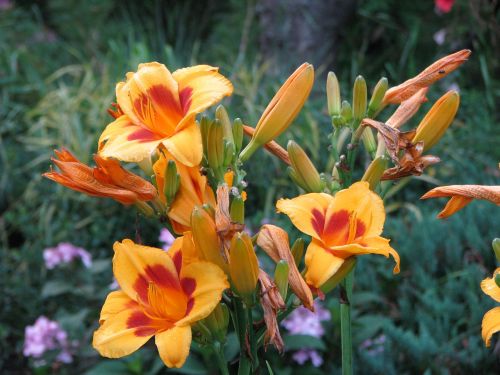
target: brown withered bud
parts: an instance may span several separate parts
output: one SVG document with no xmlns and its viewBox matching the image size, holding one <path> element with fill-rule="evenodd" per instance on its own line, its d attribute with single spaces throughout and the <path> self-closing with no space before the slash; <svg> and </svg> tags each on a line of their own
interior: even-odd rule
<svg viewBox="0 0 500 375">
<path fill-rule="evenodd" d="M 278 288 L 268 274 L 261 270 L 259 270 L 259 280 L 261 292 L 260 296 L 260 300 L 264 313 L 264 320 L 266 327 L 266 331 L 264 339 L 264 347 L 267 351 L 267 347 L 270 343 L 274 345 L 279 352 L 282 353 L 284 349 L 284 343 L 279 330 L 279 326 L 277 318 L 278 311 L 285 309 L 285 304 L 282 297 L 279 292 Z"/>
<path fill-rule="evenodd" d="M 274 141 L 270 141 L 264 145 L 264 147 L 267 151 L 276 156 L 288 165 L 292 165 L 288 155 L 288 152 L 276 142 Z M 246 135 L 252 137 L 256 129 L 246 125 L 243 125 L 243 130 Z"/>
<path fill-rule="evenodd" d="M 427 101 L 426 95 L 428 90 L 427 86 L 426 88 L 421 89 L 408 99 L 402 102 L 398 107 L 391 117 L 386 121 L 386 124 L 394 128 L 398 129 L 416 114 L 421 105 Z"/>
<path fill-rule="evenodd" d="M 288 235 L 283 229 L 273 225 L 265 225 L 260 228 L 257 240 L 257 245 L 261 247 L 271 258 L 271 259 L 277 263 L 281 260 L 285 260 L 289 266 L 289 274 L 288 278 L 290 287 L 296 296 L 300 299 L 304 306 L 312 311 L 314 310 L 313 301 L 313 296 L 311 290 L 303 278 L 298 269 L 290 249 Z"/>
<path fill-rule="evenodd" d="M 391 104 L 400 103 L 406 100 L 415 94 L 419 90 L 425 87 L 428 87 L 438 80 L 444 77 L 456 69 L 467 60 L 472 51 L 464 49 L 444 57 L 435 62 L 428 67 L 416 76 L 408 80 L 397 86 L 393 87 L 386 91 L 383 101 L 384 104 Z"/>
<path fill-rule="evenodd" d="M 382 176 L 381 180 L 391 180 L 413 175 L 421 175 L 427 166 L 438 163 L 440 160 L 438 157 L 430 155 L 422 155 L 424 148 L 423 142 L 411 143 L 415 135 L 415 130 L 407 132 L 400 132 L 399 130 L 380 122 L 369 119 L 363 119 L 362 126 L 369 126 L 377 130 L 385 143 L 387 151 L 396 166 L 386 170 Z M 403 155 L 399 156 L 401 151 L 403 151 Z"/>
<path fill-rule="evenodd" d="M 244 228 L 244 224 L 232 222 L 230 214 L 229 195 L 229 187 L 225 184 L 223 184 L 218 186 L 216 194 L 217 198 L 217 206 L 215 212 L 215 222 L 218 234 L 220 238 L 224 245 L 225 250 L 229 248 L 230 241 L 236 232 L 241 232 Z"/>
</svg>

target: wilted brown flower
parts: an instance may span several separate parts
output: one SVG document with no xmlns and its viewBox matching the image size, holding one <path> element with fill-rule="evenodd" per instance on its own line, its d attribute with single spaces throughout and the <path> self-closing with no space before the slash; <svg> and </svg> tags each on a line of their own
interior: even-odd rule
<svg viewBox="0 0 500 375">
<path fill-rule="evenodd" d="M 259 270 L 259 281 L 261 288 L 260 300 L 264 313 L 264 321 L 267 329 L 266 330 L 264 341 L 265 349 L 269 343 L 273 344 L 279 352 L 283 352 L 284 347 L 284 343 L 280 334 L 277 318 L 278 311 L 285 308 L 285 304 L 282 297 L 279 292 L 277 287 L 268 274 L 261 270 Z"/>
<path fill-rule="evenodd" d="M 284 162 L 289 165 L 291 165 L 291 162 L 288 155 L 288 152 L 276 142 L 274 141 L 270 141 L 264 145 L 265 149 L 276 156 Z M 243 130 L 246 135 L 252 137 L 255 131 L 255 129 L 254 128 L 250 126 L 244 125 Z"/>
<path fill-rule="evenodd" d="M 217 205 L 215 209 L 215 222 L 217 230 L 219 236 L 224 243 L 224 247 L 227 249 L 231 240 L 236 232 L 241 232 L 244 228 L 243 224 L 232 222 L 229 209 L 229 187 L 225 184 L 223 184 L 218 186 L 216 194 L 217 198 Z"/>
<path fill-rule="evenodd" d="M 393 114 L 386 122 L 386 124 L 394 128 L 398 129 L 416 114 L 422 104 L 427 101 L 426 95 L 429 88 L 426 87 L 419 90 L 412 96 L 406 100 L 401 103 Z"/>
<path fill-rule="evenodd" d="M 500 205 L 500 186 L 467 185 L 452 185 L 448 186 L 443 186 L 432 189 L 420 198 L 424 199 L 442 197 L 450 197 L 450 199 L 442 211 L 438 214 L 438 218 L 447 218 L 467 205 L 474 199 L 480 199 L 489 201 L 497 205 Z"/>
<path fill-rule="evenodd" d="M 312 292 L 300 273 L 295 262 L 289 246 L 289 241 L 287 233 L 282 229 L 273 225 L 263 225 L 260 230 L 257 239 L 257 243 L 277 264 L 280 260 L 284 260 L 288 263 L 289 269 L 289 283 L 291 288 L 297 297 L 300 299 L 304 306 L 312 311 L 314 310 Z"/>
</svg>

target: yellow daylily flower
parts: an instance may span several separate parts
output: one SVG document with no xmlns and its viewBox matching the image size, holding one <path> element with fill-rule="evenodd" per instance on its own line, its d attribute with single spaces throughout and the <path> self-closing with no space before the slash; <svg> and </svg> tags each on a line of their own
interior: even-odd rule
<svg viewBox="0 0 500 375">
<path fill-rule="evenodd" d="M 100 326 L 93 336 L 93 346 L 103 357 L 116 358 L 125 356 L 137 350 L 153 336 L 161 358 L 167 367 L 181 367 L 189 354 L 192 335 L 190 326 L 208 316 L 215 308 L 221 299 L 224 289 L 229 287 L 226 276 L 220 268 L 210 262 L 196 261 L 187 264 L 182 261 L 182 252 L 166 252 L 160 249 L 138 245 L 129 239 L 114 243 L 113 273 L 121 289 L 110 293 L 107 297 L 100 315 Z"/>
<path fill-rule="evenodd" d="M 307 284 L 319 289 L 330 277 L 336 273 L 347 258 L 364 254 L 379 254 L 387 257 L 392 256 L 396 263 L 393 273 L 399 273 L 399 255 L 389 244 L 389 240 L 380 236 L 382 232 L 385 219 L 385 212 L 382 199 L 376 194 L 370 190 L 367 182 L 363 181 L 355 183 L 348 188 L 340 191 L 334 196 L 322 193 L 313 193 L 302 195 L 293 199 L 280 199 L 277 203 L 277 210 L 288 215 L 294 225 L 303 233 L 312 236 L 312 240 L 307 249 L 305 257 L 306 269 L 305 277 Z"/>
<path fill-rule="evenodd" d="M 483 317 L 482 326 L 482 337 L 487 347 L 491 346 L 491 339 L 492 335 L 500 330 L 500 307 L 495 307 L 487 312 Z M 495 278 L 500 272 L 500 267 L 494 271 L 492 278 L 488 278 L 484 279 L 481 283 L 481 288 L 483 292 L 493 298 L 495 301 L 500 302 L 500 287 L 495 283 Z"/>
<path fill-rule="evenodd" d="M 125 82 L 117 83 L 116 94 L 119 110 L 117 114 L 123 114 L 106 127 L 99 140 L 99 153 L 105 157 L 112 157 L 129 162 L 139 162 L 152 154 L 159 144 L 163 144 L 170 153 L 180 162 L 188 166 L 199 165 L 203 154 L 200 130 L 195 121 L 195 116 L 233 92 L 232 83 L 218 72 L 218 68 L 205 65 L 201 65 L 180 69 L 171 74 L 164 64 L 152 62 L 139 65 L 137 72 L 127 74 Z"/>
<path fill-rule="evenodd" d="M 192 212 L 194 207 L 202 205 L 206 203 L 215 208 L 216 204 L 214 193 L 207 181 L 207 178 L 201 174 L 199 166 L 189 167 L 179 162 L 163 148 L 159 153 L 159 160 L 152 166 L 155 176 L 160 199 L 165 204 L 165 195 L 160 193 L 164 191 L 165 177 L 165 172 L 168 161 L 172 160 L 176 163 L 177 172 L 180 177 L 180 186 L 167 214 L 171 222 L 174 231 L 179 234 L 189 230 Z"/>
</svg>

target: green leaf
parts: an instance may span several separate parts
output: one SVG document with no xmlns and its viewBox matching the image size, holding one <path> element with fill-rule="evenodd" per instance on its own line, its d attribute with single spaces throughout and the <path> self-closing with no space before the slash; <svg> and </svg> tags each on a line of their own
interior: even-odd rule
<svg viewBox="0 0 500 375">
<path fill-rule="evenodd" d="M 285 345 L 285 350 L 297 350 L 305 348 L 317 349 L 320 350 L 325 351 L 326 347 L 322 340 L 312 336 L 306 335 L 287 335 L 283 337 Z"/>
<path fill-rule="evenodd" d="M 47 281 L 43 287 L 41 294 L 42 298 L 46 298 L 56 296 L 70 292 L 71 292 L 72 288 L 72 286 L 66 282 L 59 281 L 55 280 L 55 281 Z"/>
<path fill-rule="evenodd" d="M 103 361 L 99 363 L 95 366 L 86 372 L 85 375 L 100 375 L 104 374 L 109 375 L 121 375 L 129 373 L 127 365 L 124 362 L 115 360 L 116 361 L 106 360 L 108 361 Z"/>
</svg>

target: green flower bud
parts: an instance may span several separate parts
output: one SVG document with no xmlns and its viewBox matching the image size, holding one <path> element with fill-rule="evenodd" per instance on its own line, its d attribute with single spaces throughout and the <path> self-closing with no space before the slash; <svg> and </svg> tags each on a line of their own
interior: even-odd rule
<svg viewBox="0 0 500 375">
<path fill-rule="evenodd" d="M 328 111 L 330 116 L 332 117 L 340 114 L 341 108 L 341 103 L 340 86 L 337 78 L 334 72 L 329 72 L 327 78 L 326 90 L 327 96 Z"/>
<path fill-rule="evenodd" d="M 371 118 L 378 112 L 383 108 L 381 106 L 384 95 L 388 88 L 388 79 L 384 77 L 379 80 L 374 89 L 368 106 L 367 117 Z"/>
<path fill-rule="evenodd" d="M 288 288 L 289 265 L 286 260 L 280 260 L 277 264 L 275 269 L 274 278 L 275 284 L 277 285 L 279 292 L 285 302 L 287 296 Z"/>
</svg>

